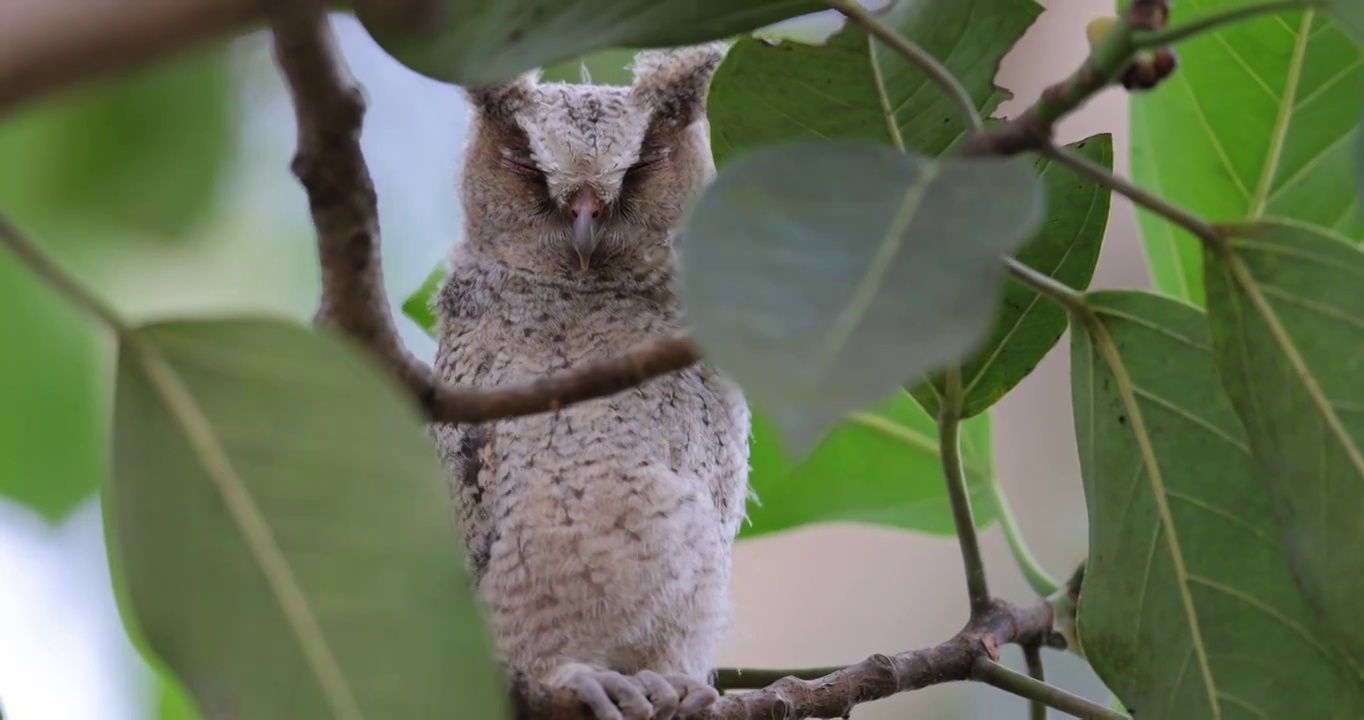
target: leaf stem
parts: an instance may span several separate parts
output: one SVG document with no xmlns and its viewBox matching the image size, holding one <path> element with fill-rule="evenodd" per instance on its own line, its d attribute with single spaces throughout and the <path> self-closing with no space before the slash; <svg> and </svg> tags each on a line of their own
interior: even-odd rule
<svg viewBox="0 0 1364 720">
<path fill-rule="evenodd" d="M 1185 209 L 1141 188 L 1081 155 L 1049 143 L 1038 150 L 1040 154 L 1075 171 L 1079 174 L 1101 185 L 1126 197 L 1136 204 L 1183 228 L 1202 240 L 1213 242 L 1220 241 L 1222 234 L 1214 225 Z"/>
<path fill-rule="evenodd" d="M 850 21 L 861 27 L 877 39 L 883 42 L 922 72 L 946 94 L 973 132 L 980 131 L 983 125 L 979 112 L 969 93 L 951 71 L 921 47 L 908 39 L 885 23 L 873 12 L 860 5 L 854 0 L 826 0 L 826 5 L 842 14 Z"/>
<path fill-rule="evenodd" d="M 1033 644 L 1022 648 L 1029 676 L 1039 682 L 1045 682 L 1045 670 L 1039 645 Z M 1029 701 L 1029 720 L 1047 720 L 1047 704 L 1035 698 Z"/>
<path fill-rule="evenodd" d="M 1131 720 L 1128 716 L 1077 696 L 1051 685 L 1010 669 L 985 657 L 978 657 L 972 667 L 972 678 L 1022 697 L 1037 701 L 1075 717 L 1087 720 Z"/>
<path fill-rule="evenodd" d="M 1209 32 L 1223 26 L 1232 24 L 1263 15 L 1300 9 L 1318 4 L 1312 0 L 1264 0 L 1264 1 L 1239 5 L 1222 11 L 1208 13 L 1191 21 L 1172 28 L 1152 31 L 1137 31 L 1132 34 L 1133 45 L 1141 50 L 1171 45 L 1183 40 Z"/>
<path fill-rule="evenodd" d="M 125 335 L 128 329 L 125 323 L 105 302 L 83 287 L 66 271 L 28 239 L 6 216 L 0 213 L 0 244 L 8 248 L 25 265 L 71 303 L 93 316 L 121 336 Z"/>
<path fill-rule="evenodd" d="M 965 568 L 971 616 L 976 618 L 989 611 L 991 602 L 970 500 L 966 485 L 962 466 L 959 435 L 963 397 L 961 370 L 960 364 L 954 364 L 946 370 L 945 389 L 938 416 L 940 453 L 948 495 Z"/>
<path fill-rule="evenodd" d="M 999 520 L 1007 542 L 1017 565 L 1031 588 L 1039 597 L 1046 598 L 1056 592 L 1060 586 L 1041 566 L 1031 553 L 1024 539 L 1004 493 L 998 482 L 991 473 L 987 477 L 987 484 Z"/>
<path fill-rule="evenodd" d="M 1004 260 L 1008 272 L 1016 280 L 1030 289 L 1062 306 L 1073 316 L 1086 317 L 1090 316 L 1091 312 L 1082 294 L 1069 286 L 1019 261 L 1015 258 L 1006 256 Z"/>
</svg>

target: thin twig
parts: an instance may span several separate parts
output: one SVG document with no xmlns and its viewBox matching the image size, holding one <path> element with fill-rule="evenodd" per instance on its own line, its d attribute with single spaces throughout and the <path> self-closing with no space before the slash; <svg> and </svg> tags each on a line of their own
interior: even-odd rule
<svg viewBox="0 0 1364 720">
<path fill-rule="evenodd" d="M 874 13 L 853 0 L 826 0 L 826 5 L 840 13 L 894 50 L 906 60 L 924 73 L 927 78 L 941 89 L 955 106 L 972 131 L 979 131 L 983 125 L 979 112 L 969 93 L 956 78 L 952 72 L 926 51 L 887 25 Z"/>
<path fill-rule="evenodd" d="M 972 678 L 1025 698 L 1038 700 L 1051 707 L 1083 720 L 1131 720 L 1128 716 L 1012 670 L 987 658 L 979 657 L 973 663 Z"/>
<path fill-rule="evenodd" d="M 1187 230 L 1198 238 L 1215 241 L 1222 235 L 1214 225 L 1200 218 L 1189 211 L 1139 187 L 1083 156 L 1065 148 L 1058 147 L 1049 143 L 1037 149 L 1039 153 L 1052 160 L 1073 170 L 1083 176 L 1130 199 L 1136 204 L 1163 217 Z"/>
<path fill-rule="evenodd" d="M 0 213 L 0 244 L 9 250 L 36 275 L 42 279 L 67 300 L 100 321 L 121 336 L 126 334 L 127 326 L 112 308 L 86 289 L 27 237 L 4 215 Z M 21 308 L 9 308 L 9 312 L 23 312 Z"/>
<path fill-rule="evenodd" d="M 1299 10 L 1319 4 L 1310 0 L 1269 0 L 1260 2 L 1237 5 L 1220 11 L 1210 12 L 1190 21 L 1172 28 L 1152 31 L 1137 31 L 1132 34 L 1133 45 L 1137 48 L 1146 49 L 1171 45 L 1188 38 L 1197 36 L 1224 26 L 1247 20 L 1262 15 Z"/>
<path fill-rule="evenodd" d="M 1026 666 L 1030 677 L 1039 682 L 1045 682 L 1045 669 L 1041 655 L 1040 645 L 1027 645 L 1022 648 Z M 1029 714 L 1030 720 L 1046 720 L 1047 714 L 1047 705 L 1039 699 L 1029 699 Z"/>
<path fill-rule="evenodd" d="M 555 411 L 572 404 L 610 395 L 636 387 L 655 377 L 685 369 L 698 361 L 698 354 L 687 336 L 675 335 L 647 342 L 608 359 L 557 373 L 544 379 L 521 385 L 474 390 L 442 385 L 434 386 L 435 394 L 424 401 L 434 422 L 478 422 Z"/>
<path fill-rule="evenodd" d="M 812 680 L 781 679 L 763 689 L 722 696 L 709 710 L 690 716 L 686 720 L 755 720 L 759 718 L 846 718 L 857 705 L 933 685 L 971 679 L 977 658 L 996 659 L 1002 645 L 1040 643 L 1052 630 L 1052 611 L 1048 603 L 1022 608 L 995 599 L 956 636 L 936 646 L 894 655 L 875 655 L 863 661 Z M 580 704 L 573 692 L 541 685 L 521 674 L 512 675 L 517 720 L 592 720 L 592 714 Z"/>
<path fill-rule="evenodd" d="M 959 435 L 963 397 L 961 367 L 955 363 L 945 372 L 945 389 L 938 414 L 940 456 L 957 536 L 964 563 L 971 611 L 973 617 L 985 611 L 991 600 L 968 491 L 962 466 Z"/>
</svg>

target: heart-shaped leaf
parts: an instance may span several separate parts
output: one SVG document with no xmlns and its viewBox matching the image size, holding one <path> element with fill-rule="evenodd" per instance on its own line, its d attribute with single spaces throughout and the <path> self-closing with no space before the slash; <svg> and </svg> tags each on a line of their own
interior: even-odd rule
<svg viewBox="0 0 1364 720">
<path fill-rule="evenodd" d="M 1131 101 L 1131 170 L 1134 180 L 1202 216 L 1226 220 L 1280 215 L 1334 230 L 1354 239 L 1364 238 L 1364 222 L 1354 190 L 1354 157 L 1347 151 L 1356 141 L 1360 90 L 1364 85 L 1364 51 L 1325 13 L 1314 8 L 1239 22 L 1179 44 L 1180 69 L 1153 91 Z M 1139 209 L 1138 220 L 1153 281 L 1159 291 L 1201 305 L 1203 296 L 1200 251 L 1196 238 L 1161 217 Z M 1172 24 L 1245 3 L 1241 0 L 1204 0 L 1198 3 L 1172 3 Z"/>
<path fill-rule="evenodd" d="M 802 457 L 829 426 L 854 411 L 884 399 L 904 381 L 935 370 L 976 348 L 993 322 L 1001 293 L 1002 255 L 1030 236 L 1041 222 L 1045 193 L 1029 162 L 1024 158 L 936 161 L 867 142 L 831 141 L 764 148 L 733 160 L 712 183 L 693 210 L 682 239 L 686 261 L 681 288 L 699 346 L 744 387 L 751 401 L 767 410 L 780 428 L 793 457 Z"/>
<path fill-rule="evenodd" d="M 1232 403 L 1246 429 L 1261 488 L 1273 499 L 1294 573 L 1325 632 L 1350 657 L 1356 670 L 1364 668 L 1364 627 L 1358 621 L 1364 588 L 1364 543 L 1361 520 L 1364 509 L 1364 252 L 1347 241 L 1298 222 L 1271 221 L 1231 227 L 1236 236 L 1205 255 L 1209 321 L 1221 376 Z"/>
<path fill-rule="evenodd" d="M 890 398 L 868 411 L 855 413 L 836 426 L 803 463 L 795 463 L 786 457 L 775 427 L 760 413 L 754 412 L 749 481 L 757 500 L 748 507 L 748 523 L 741 528 L 740 540 L 820 523 L 843 522 L 867 523 L 940 535 L 955 534 L 939 451 L 936 422 L 903 390 L 897 390 Z M 961 447 L 964 472 L 977 526 L 986 527 L 995 517 L 988 484 L 993 473 L 989 414 L 981 414 L 961 424 Z"/>
<path fill-rule="evenodd" d="M 1242 427 L 1219 382 L 1205 318 L 1196 308 L 1174 300 L 1142 292 L 1104 291 L 1087 296 L 1098 322 L 1072 333 L 1072 385 L 1075 425 L 1089 515 L 1090 542 L 1079 615 L 1079 629 L 1085 655 L 1107 685 L 1140 714 L 1171 720 L 1243 717 L 1364 717 L 1364 680 L 1330 648 L 1330 639 L 1311 623 L 1311 610 L 1297 589 L 1269 496 L 1262 489 Z"/>
<path fill-rule="evenodd" d="M 461 567 L 460 541 L 452 524 L 445 479 L 415 411 L 367 360 L 341 340 L 278 321 L 170 321 L 131 331 L 122 341 L 115 408 L 114 472 L 105 508 L 117 573 L 131 618 L 146 644 L 184 684 L 204 716 L 379 718 L 446 716 L 455 708 L 468 717 L 506 717 L 506 700 L 485 627 Z"/>
<path fill-rule="evenodd" d="M 708 104 L 713 150 L 718 166 L 727 162 L 736 153 L 783 141 L 846 138 L 881 141 L 927 155 L 939 155 L 963 137 L 968 126 L 942 92 L 916 68 L 882 44 L 873 42 L 862 28 L 848 24 L 821 45 L 742 38 L 734 44 L 713 79 Z M 983 116 L 992 112 L 1009 94 L 993 83 L 1000 62 L 1042 10 L 1031 0 L 921 0 L 893 3 L 882 15 L 883 21 L 939 59 L 964 84 Z"/>
<path fill-rule="evenodd" d="M 556 0 L 440 0 L 432 20 L 418 29 L 386 27 L 362 11 L 356 14 L 377 43 L 402 64 L 433 79 L 465 85 L 487 85 L 502 82 L 530 69 L 573 59 L 607 48 L 679 46 L 726 38 L 788 18 L 824 9 L 819 0 Z"/>
<path fill-rule="evenodd" d="M 987 340 L 962 366 L 963 416 L 970 417 L 989 408 L 1024 379 L 1057 343 L 1068 325 L 1065 311 L 1017 282 L 1006 281 L 997 319 Z M 1036 167 L 1047 191 L 1047 220 L 1040 230 L 1014 254 L 1019 261 L 1075 289 L 1087 288 L 1096 267 L 1108 221 L 1110 191 L 1064 167 L 1040 158 Z M 1112 168 L 1112 136 L 1105 133 L 1067 147 L 1106 168 Z M 941 373 L 911 388 L 915 399 L 935 418 L 946 383 Z"/>
</svg>

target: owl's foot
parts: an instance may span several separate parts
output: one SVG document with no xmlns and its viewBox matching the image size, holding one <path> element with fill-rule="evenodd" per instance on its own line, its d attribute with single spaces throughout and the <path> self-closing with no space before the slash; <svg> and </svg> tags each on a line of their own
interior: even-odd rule
<svg viewBox="0 0 1364 720">
<path fill-rule="evenodd" d="M 583 666 L 564 679 L 562 684 L 575 692 L 584 704 L 590 708 L 598 720 L 672 720 L 685 717 L 708 707 L 718 699 L 718 692 L 712 687 L 689 677 L 678 675 L 663 675 L 647 670 L 629 676 L 613 671 L 599 670 Z"/>
</svg>

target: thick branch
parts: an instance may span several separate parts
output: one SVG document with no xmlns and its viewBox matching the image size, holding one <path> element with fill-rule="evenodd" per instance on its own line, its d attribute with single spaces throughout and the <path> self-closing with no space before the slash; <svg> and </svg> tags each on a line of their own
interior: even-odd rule
<svg viewBox="0 0 1364 720">
<path fill-rule="evenodd" d="M 263 20 L 268 0 L 5 0 L 0 3 L 0 116 L 20 103 L 82 81 L 126 71 L 209 40 L 242 32 Z"/>
<path fill-rule="evenodd" d="M 1052 631 L 1052 611 L 1048 604 L 1023 609 L 995 599 L 955 637 L 936 646 L 891 656 L 875 655 L 862 662 L 813 680 L 781 679 L 762 690 L 723 696 L 706 712 L 692 716 L 688 720 L 780 720 L 788 718 L 845 718 L 856 705 L 941 683 L 972 679 L 978 660 L 997 660 L 1000 646 L 1010 643 L 1030 644 L 1043 641 Z M 592 716 L 569 691 L 551 689 L 519 675 L 513 679 L 518 720 L 592 720 Z"/>
<path fill-rule="evenodd" d="M 688 367 L 697 361 L 697 354 L 685 337 L 661 338 L 599 363 L 573 369 L 521 386 L 487 389 L 460 388 L 439 383 L 427 368 L 406 349 L 397 334 L 384 289 L 377 198 L 359 145 L 365 101 L 337 54 L 321 0 L 295 0 L 281 5 L 274 15 L 275 55 L 292 94 L 298 127 L 298 146 L 292 168 L 307 192 L 318 241 L 319 261 L 322 271 L 322 298 L 314 321 L 321 325 L 334 327 L 369 352 L 417 401 L 430 419 L 437 422 L 475 422 L 556 410 L 566 405 L 616 393 L 638 385 L 651 378 Z"/>
</svg>

